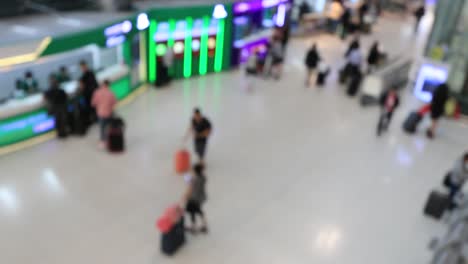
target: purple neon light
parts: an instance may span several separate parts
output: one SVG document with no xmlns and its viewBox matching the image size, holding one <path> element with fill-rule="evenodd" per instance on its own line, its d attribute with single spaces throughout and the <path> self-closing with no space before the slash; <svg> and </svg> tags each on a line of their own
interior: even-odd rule
<svg viewBox="0 0 468 264">
<path fill-rule="evenodd" d="M 289 0 L 256 0 L 254 1 L 244 2 L 238 3 L 234 5 L 234 12 L 235 14 L 239 14 L 244 13 L 250 11 L 254 11 L 279 5 L 281 3 L 287 3 L 291 1 Z"/>
<path fill-rule="evenodd" d="M 276 18 L 276 25 L 280 27 L 283 27 L 285 23 L 286 17 L 286 5 L 284 4 L 282 4 L 278 6 L 278 12 Z"/>
<path fill-rule="evenodd" d="M 269 39 L 267 38 L 262 38 L 252 42 L 248 43 L 243 46 L 241 50 L 239 61 L 241 63 L 242 63 L 246 62 L 251 53 L 254 48 L 261 46 L 265 46 L 269 43 Z"/>
<path fill-rule="evenodd" d="M 52 130 L 55 126 L 55 120 L 54 118 L 50 118 L 48 119 L 43 121 L 37 124 L 33 127 L 33 132 L 37 134 L 39 133 L 43 133 Z"/>
</svg>

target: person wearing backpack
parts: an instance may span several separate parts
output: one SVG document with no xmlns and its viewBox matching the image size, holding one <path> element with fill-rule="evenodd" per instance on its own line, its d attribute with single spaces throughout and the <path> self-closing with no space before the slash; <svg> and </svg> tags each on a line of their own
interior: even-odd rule
<svg viewBox="0 0 468 264">
<path fill-rule="evenodd" d="M 321 58 L 319 54 L 317 49 L 317 45 L 314 43 L 310 49 L 308 51 L 305 58 L 305 63 L 307 70 L 306 79 L 305 84 L 307 88 L 310 84 L 310 80 L 313 73 L 317 67 L 319 62 L 321 61 Z"/>
<path fill-rule="evenodd" d="M 203 205 L 207 199 L 206 188 L 206 178 L 204 172 L 204 166 L 200 163 L 193 165 L 193 175 L 187 175 L 185 179 L 188 183 L 188 186 L 183 199 L 183 203 L 185 203 L 186 212 L 189 214 L 191 221 L 191 226 L 187 229 L 192 232 L 197 232 L 208 233 L 208 227 L 204 212 L 202 208 Z M 197 229 L 197 220 L 198 216 L 200 218 L 202 223 L 201 227 Z"/>
</svg>

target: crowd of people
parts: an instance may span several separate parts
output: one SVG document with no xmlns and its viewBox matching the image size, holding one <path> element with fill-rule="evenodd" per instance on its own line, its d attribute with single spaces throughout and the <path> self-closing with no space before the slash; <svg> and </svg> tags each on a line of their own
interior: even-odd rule
<svg viewBox="0 0 468 264">
<path fill-rule="evenodd" d="M 80 68 L 82 74 L 78 82 L 77 94 L 70 97 L 64 90 L 61 84 L 72 80 L 66 68 L 62 66 L 57 74 L 51 74 L 49 78 L 49 89 L 43 94 L 47 104 L 48 113 L 55 118 L 55 127 L 59 138 L 65 138 L 70 134 L 84 135 L 89 127 L 93 124 L 98 121 L 100 125 L 100 135 L 99 148 L 105 148 L 107 141 L 107 127 L 114 113 L 114 109 L 117 103 L 117 100 L 114 94 L 110 89 L 110 82 L 106 80 L 99 84 L 94 73 L 89 67 L 85 61 L 80 61 Z"/>
<path fill-rule="evenodd" d="M 337 33 L 344 40 L 349 33 L 355 33 L 344 55 L 346 63 L 344 67 L 339 70 L 339 82 L 348 85 L 347 94 L 353 97 L 357 92 L 365 74 L 372 74 L 385 59 L 386 55 L 378 41 L 374 41 L 365 58 L 363 54 L 358 31 L 365 32 L 370 32 L 369 13 L 380 14 L 380 8 L 376 1 L 363 1 L 358 10 L 358 24 L 353 24 L 350 11 L 343 1 L 334 0 L 330 6 L 328 14 L 328 28 L 330 32 Z M 207 179 L 205 171 L 206 165 L 206 151 L 209 139 L 212 132 L 212 125 L 208 118 L 203 115 L 201 109 L 196 108 L 193 112 L 193 116 L 185 139 L 193 137 L 193 147 L 198 159 L 190 171 L 184 176 L 187 186 L 180 203 L 190 217 L 191 225 L 186 229 L 194 234 L 199 232 L 208 233 L 208 226 L 203 207 L 207 199 L 206 187 Z M 79 82 L 78 102 L 74 106 L 80 109 L 79 118 L 85 128 L 99 120 L 100 127 L 100 147 L 104 148 L 108 139 L 106 130 L 114 114 L 114 109 L 117 103 L 117 99 L 110 89 L 110 84 L 107 80 L 99 85 L 93 72 L 84 61 L 79 64 L 82 72 Z M 248 91 L 253 88 L 253 80 L 258 77 L 280 79 L 286 54 L 289 32 L 283 29 L 277 28 L 271 38 L 266 51 L 255 50 L 248 56 L 245 69 Z M 69 105 L 70 99 L 65 91 L 60 87 L 60 83 L 69 81 L 70 77 L 65 68 L 61 68 L 59 74 L 50 76 L 50 89 L 44 94 L 49 106 L 49 111 L 55 118 L 58 137 L 65 138 L 77 126 L 70 124 L 69 111 Z M 330 69 L 320 52 L 320 48 L 315 42 L 305 53 L 304 63 L 306 72 L 305 81 L 305 86 L 310 87 L 312 82 L 319 86 L 323 86 Z M 389 128 L 393 116 L 400 103 L 398 87 L 392 87 L 382 93 L 378 101 L 380 109 L 376 132 L 379 137 Z M 447 84 L 442 84 L 434 90 L 432 102 L 426 107 L 430 113 L 432 123 L 426 132 L 427 138 L 434 138 L 438 122 L 444 113 L 444 107 L 449 95 L 449 90 Z M 450 196 L 453 201 L 468 178 L 468 153 L 457 161 L 454 167 L 446 177 L 444 183 L 450 190 Z M 163 70 L 166 77 L 163 84 L 170 81 L 168 70 L 172 62 L 172 54 L 165 59 Z M 24 82 L 28 90 L 33 89 L 37 86 L 31 73 L 27 73 Z M 416 32 L 424 12 L 424 5 L 414 12 L 416 19 Z M 202 226 L 197 227 L 199 218 Z"/>
</svg>

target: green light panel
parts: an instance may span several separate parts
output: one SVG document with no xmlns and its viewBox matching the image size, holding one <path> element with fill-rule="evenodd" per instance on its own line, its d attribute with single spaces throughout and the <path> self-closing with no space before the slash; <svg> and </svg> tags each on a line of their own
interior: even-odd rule
<svg viewBox="0 0 468 264">
<path fill-rule="evenodd" d="M 148 78 L 150 83 L 154 83 L 156 80 L 156 59 L 155 44 L 154 37 L 156 29 L 157 23 L 153 19 L 150 23 L 149 31 L 148 44 L 149 53 L 148 64 L 148 74 L 149 78 Z"/>
<path fill-rule="evenodd" d="M 156 48 L 156 52 L 157 56 L 164 56 L 167 50 L 167 49 L 166 45 L 161 43 L 162 44 L 157 44 Z"/>
<path fill-rule="evenodd" d="M 187 17 L 186 20 L 186 33 L 185 40 L 184 61 L 184 76 L 185 78 L 189 78 L 191 76 L 192 72 L 192 34 L 193 20 L 191 17 Z"/>
<path fill-rule="evenodd" d="M 222 70 L 223 62 L 224 42 L 225 23 L 225 19 L 220 19 L 222 20 L 219 20 L 217 37 L 216 44 L 215 59 L 215 63 L 214 68 L 215 72 L 218 72 Z"/>
<path fill-rule="evenodd" d="M 208 61 L 208 37 L 209 33 L 210 17 L 206 16 L 204 17 L 203 18 L 203 26 L 201 38 L 200 55 L 199 75 L 204 75 L 207 73 Z"/>
</svg>

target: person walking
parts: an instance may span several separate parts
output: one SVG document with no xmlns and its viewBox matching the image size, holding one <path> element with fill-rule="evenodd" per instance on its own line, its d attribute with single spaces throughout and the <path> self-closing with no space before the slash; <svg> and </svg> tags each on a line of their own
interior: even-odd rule
<svg viewBox="0 0 468 264">
<path fill-rule="evenodd" d="M 271 54 L 270 52 L 272 65 L 271 68 L 271 74 L 275 80 L 279 80 L 281 76 L 282 72 L 283 65 L 284 59 L 284 50 L 281 38 L 277 37 L 274 37 L 272 41 L 271 48 Z"/>
<path fill-rule="evenodd" d="M 106 129 L 108 124 L 111 120 L 117 101 L 116 97 L 110 89 L 110 83 L 107 79 L 101 86 L 94 94 L 92 98 L 92 106 L 96 108 L 97 114 L 99 120 L 100 128 L 100 141 L 99 146 L 101 149 L 105 148 L 107 141 Z"/>
<path fill-rule="evenodd" d="M 415 34 L 418 33 L 420 22 L 424 16 L 426 11 L 424 3 L 421 3 L 417 9 L 416 9 L 414 13 L 415 19 L 415 26 L 414 30 Z"/>
<path fill-rule="evenodd" d="M 92 99 L 95 92 L 98 87 L 99 86 L 95 75 L 93 71 L 89 69 L 88 65 L 85 61 L 81 61 L 80 66 L 82 73 L 80 80 L 80 90 L 84 100 L 84 114 L 86 117 L 87 125 L 93 124 L 96 120 L 96 109 L 92 105 Z"/>
<path fill-rule="evenodd" d="M 433 139 L 435 134 L 435 130 L 436 130 L 438 124 L 438 120 L 444 115 L 445 111 L 445 105 L 449 97 L 449 89 L 448 85 L 444 83 L 438 86 L 433 93 L 432 101 L 431 102 L 430 106 L 431 118 L 432 122 L 430 127 L 426 132 L 427 137 L 431 139 Z"/>
<path fill-rule="evenodd" d="M 204 164 L 204 160 L 206 152 L 207 143 L 212 130 L 212 126 L 210 121 L 202 115 L 201 110 L 197 108 L 195 108 L 189 131 L 188 132 L 186 138 L 191 135 L 193 135 L 194 141 L 194 148 L 199 160 L 199 163 Z"/>
<path fill-rule="evenodd" d="M 400 102 L 399 96 L 395 88 L 391 88 L 382 95 L 380 99 L 381 110 L 381 114 L 378 122 L 377 131 L 377 136 L 380 136 L 384 131 L 388 130 L 389 125 L 391 121 L 393 114 L 395 110 L 399 105 L 399 100 Z"/>
<path fill-rule="evenodd" d="M 305 85 L 307 86 L 305 87 L 309 87 L 310 83 L 310 78 L 311 80 L 312 75 L 317 67 L 319 62 L 321 61 L 321 58 L 319 54 L 317 49 L 317 45 L 314 43 L 311 47 L 306 54 L 305 61 L 305 65 L 307 69 Z"/>
<path fill-rule="evenodd" d="M 188 186 L 184 196 L 184 200 L 183 201 L 185 205 L 186 211 L 190 216 L 191 222 L 191 226 L 187 229 L 193 233 L 198 232 L 207 233 L 208 231 L 208 227 L 204 212 L 202 208 L 203 205 L 207 199 L 206 188 L 206 177 L 204 173 L 204 166 L 200 163 L 193 166 L 193 171 L 192 175 L 187 175 L 185 180 L 188 182 Z M 200 228 L 197 228 L 197 217 L 201 218 L 202 224 Z"/>
<path fill-rule="evenodd" d="M 468 151 L 463 156 L 457 159 L 451 171 L 447 175 L 444 180 L 444 184 L 449 190 L 449 195 L 451 203 L 451 208 L 455 208 L 456 204 L 455 200 L 457 195 L 463 187 L 468 178 Z"/>
<path fill-rule="evenodd" d="M 46 92 L 44 96 L 46 100 L 48 107 L 48 111 L 55 119 L 55 128 L 57 132 L 57 136 L 60 138 L 66 138 L 68 135 L 67 109 L 68 97 L 64 90 L 60 88 L 59 84 L 55 76 L 51 75 L 49 79 L 50 86 L 48 91 Z"/>
<path fill-rule="evenodd" d="M 378 41 L 375 41 L 371 47 L 367 59 L 368 66 L 367 70 L 368 74 L 375 70 L 379 63 L 381 55 L 381 53 L 379 49 L 379 45 Z"/>
</svg>

